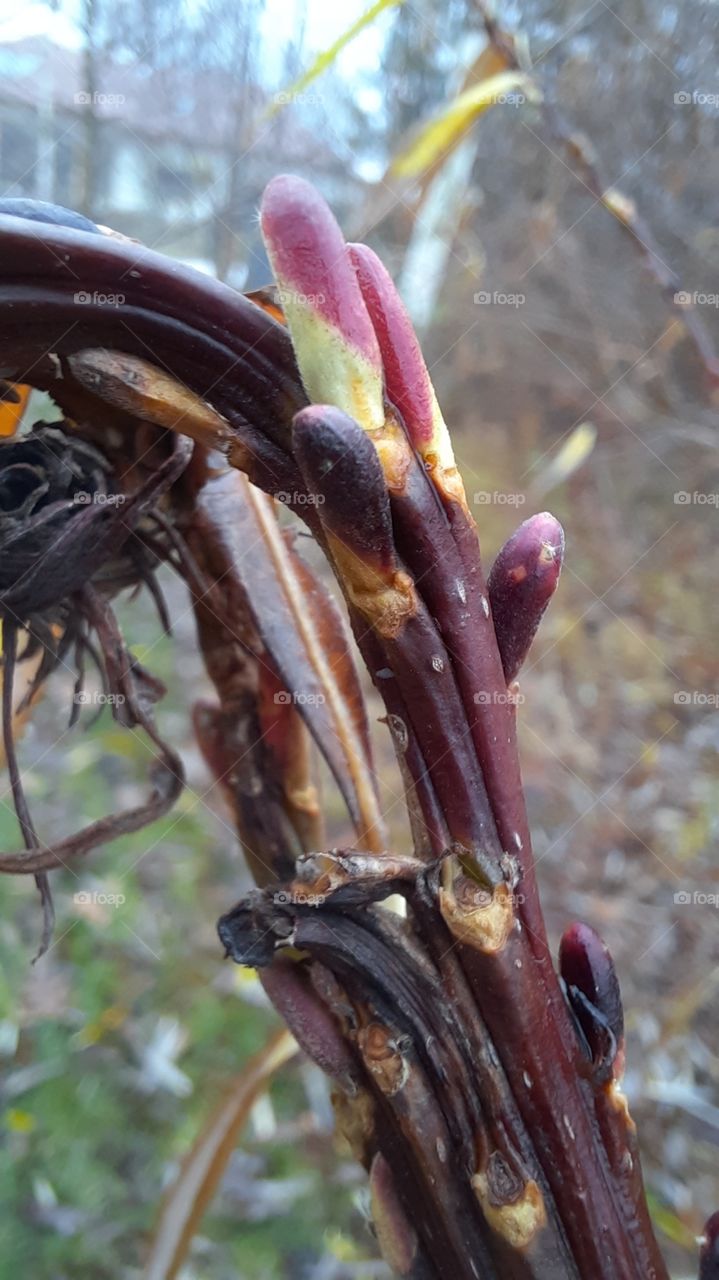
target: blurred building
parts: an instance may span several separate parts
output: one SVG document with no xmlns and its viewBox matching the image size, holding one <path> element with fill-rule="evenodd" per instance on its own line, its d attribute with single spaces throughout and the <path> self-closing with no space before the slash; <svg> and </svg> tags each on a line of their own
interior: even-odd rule
<svg viewBox="0 0 719 1280">
<path fill-rule="evenodd" d="M 0 44 L 0 189 L 4 195 L 43 199 L 78 208 L 98 219 L 144 241 L 213 269 L 250 288 L 269 277 L 254 215 L 262 188 L 278 167 L 336 176 L 346 201 L 347 167 L 326 135 L 298 124 L 295 112 L 283 112 L 270 122 L 265 113 L 272 100 L 258 86 L 243 86 L 224 71 L 148 67 L 137 61 L 93 57 L 92 65 L 85 50 L 64 47 L 43 35 Z"/>
</svg>

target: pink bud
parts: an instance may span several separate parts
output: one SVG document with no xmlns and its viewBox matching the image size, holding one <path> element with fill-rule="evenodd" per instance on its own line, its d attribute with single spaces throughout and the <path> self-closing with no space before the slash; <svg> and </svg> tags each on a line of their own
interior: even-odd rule
<svg viewBox="0 0 719 1280">
<path fill-rule="evenodd" d="M 286 315 L 302 378 L 311 400 L 334 404 L 355 418 L 367 429 L 377 429 L 384 424 L 382 369 L 377 340 L 340 229 L 328 205 L 311 184 L 296 176 L 280 175 L 267 184 L 261 203 L 261 229 L 279 289 L 279 298 Z"/>
<path fill-rule="evenodd" d="M 413 445 L 421 452 L 430 445 L 435 428 L 435 419 L 439 412 L 433 388 L 412 323 L 392 279 L 381 260 L 369 247 L 362 244 L 350 244 L 348 248 L 366 307 L 377 337 L 383 364 L 387 397 L 400 413 Z"/>
</svg>

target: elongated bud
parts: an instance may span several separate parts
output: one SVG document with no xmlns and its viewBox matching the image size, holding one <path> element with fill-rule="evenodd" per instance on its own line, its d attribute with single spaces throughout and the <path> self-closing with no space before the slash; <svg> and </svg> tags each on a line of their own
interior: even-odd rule
<svg viewBox="0 0 719 1280">
<path fill-rule="evenodd" d="M 320 517 L 325 528 L 359 555 L 383 570 L 394 569 L 396 563 L 389 498 L 380 460 L 370 439 L 354 420 L 337 408 L 327 405 L 313 405 L 299 412 L 293 420 L 293 450 L 305 482 L 317 502 Z"/>
<path fill-rule="evenodd" d="M 488 586 L 493 621 L 507 685 L 514 680 L 523 664 L 547 606 L 558 584 L 564 553 L 564 535 L 561 525 L 549 512 L 543 512 L 524 521 L 500 550 L 489 575 Z"/>
<path fill-rule="evenodd" d="M 594 1063 L 603 1070 L 613 1070 L 613 1075 L 621 1075 L 623 1063 L 624 1020 L 620 989 L 613 961 L 607 947 L 599 935 L 588 925 L 576 922 L 566 930 L 560 942 L 559 961 L 560 971 L 573 1012 L 586 1040 Z"/>
<path fill-rule="evenodd" d="M 704 1229 L 700 1250 L 700 1263 L 698 1280 L 719 1280 L 719 1212 L 715 1212 L 708 1220 Z"/>
<path fill-rule="evenodd" d="M 443 419 L 418 340 L 406 309 L 390 275 L 377 255 L 367 245 L 351 244 L 349 250 L 363 298 L 378 340 L 383 366 L 387 398 L 400 413 L 412 444 L 424 459 L 439 463 L 442 468 L 454 468 L 455 462 L 449 432 Z"/>
<path fill-rule="evenodd" d="M 270 965 L 258 974 L 263 987 L 275 1007 L 288 1026 L 303 1051 L 326 1073 L 341 1084 L 345 1092 L 353 1094 L 357 1091 L 357 1064 L 336 1020 L 321 1000 L 311 983 L 309 976 L 299 964 L 277 956 Z"/>
<path fill-rule="evenodd" d="M 378 345 L 340 229 L 328 205 L 312 185 L 297 176 L 281 175 L 270 181 L 262 197 L 260 218 L 262 234 L 279 289 L 279 298 L 285 312 L 302 379 L 309 398 L 315 402 L 335 404 L 353 416 L 365 430 L 381 429 L 385 419 L 381 362 Z"/>
<path fill-rule="evenodd" d="M 308 407 L 296 415 L 293 421 L 293 443 L 295 456 L 305 483 L 317 502 L 317 511 L 327 537 L 328 547 L 350 600 L 377 631 L 387 637 L 396 635 L 406 619 L 418 607 L 412 579 L 397 564 L 388 494 L 381 462 L 373 443 L 356 422 L 336 408 L 322 405 Z"/>
<path fill-rule="evenodd" d="M 404 1277 L 410 1274 L 417 1249 L 417 1236 L 406 1215 L 398 1196 L 390 1167 L 379 1151 L 373 1159 L 369 1179 L 372 1218 L 381 1252 L 385 1261 L 397 1276 Z"/>
</svg>

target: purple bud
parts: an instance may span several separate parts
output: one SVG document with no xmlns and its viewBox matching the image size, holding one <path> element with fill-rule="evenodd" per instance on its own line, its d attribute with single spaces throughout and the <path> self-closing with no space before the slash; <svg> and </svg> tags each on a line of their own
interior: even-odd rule
<svg viewBox="0 0 719 1280">
<path fill-rule="evenodd" d="M 521 524 L 501 549 L 492 567 L 488 581 L 488 587 L 494 626 L 507 685 L 514 680 L 525 660 L 542 617 L 558 584 L 564 553 L 564 535 L 561 525 L 550 513 L 545 512 L 533 516 Z"/>
<path fill-rule="evenodd" d="M 381 463 L 373 442 L 356 421 L 334 406 L 312 405 L 299 412 L 293 420 L 293 450 L 308 490 L 318 504 L 318 513 L 324 527 L 358 557 L 371 563 L 373 568 L 390 572 L 395 563 L 394 543 L 389 498 Z"/>
<path fill-rule="evenodd" d="M 259 976 L 263 987 L 271 1001 L 286 1023 L 301 1048 L 322 1070 L 340 1083 L 346 1092 L 355 1094 L 357 1070 L 355 1061 L 347 1043 L 343 1038 L 338 1023 L 318 995 L 304 969 L 299 963 L 281 958 L 275 958 L 270 966 L 260 971 Z"/>
<path fill-rule="evenodd" d="M 603 1070 L 612 1068 L 618 1057 L 620 1068 L 623 1058 L 624 1021 L 620 990 L 613 961 L 603 940 L 590 926 L 576 922 L 565 931 L 560 942 L 559 959 L 560 971 L 572 1009 L 590 1050 L 594 1063 Z"/>
</svg>

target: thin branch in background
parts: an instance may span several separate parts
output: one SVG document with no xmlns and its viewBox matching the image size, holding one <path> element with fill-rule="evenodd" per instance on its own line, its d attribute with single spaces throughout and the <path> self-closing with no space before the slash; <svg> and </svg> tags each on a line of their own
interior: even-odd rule
<svg viewBox="0 0 719 1280">
<path fill-rule="evenodd" d="M 5 617 L 2 622 L 2 709 L 3 743 L 15 809 L 26 849 L 30 851 L 40 849 L 40 844 L 27 803 L 17 756 L 13 723 L 13 695 L 17 653 L 17 626 L 14 620 Z M 55 911 L 47 873 L 43 871 L 35 874 L 35 881 L 40 894 L 43 913 L 43 927 L 38 951 L 34 959 L 38 960 L 49 949 L 55 922 Z"/>
<path fill-rule="evenodd" d="M 666 262 L 660 253 L 648 222 L 639 213 L 635 202 L 614 187 L 609 187 L 602 181 L 594 148 L 588 139 L 572 129 L 544 86 L 538 106 L 553 140 L 560 145 L 568 165 L 581 184 L 615 219 L 623 229 L 641 258 L 645 268 L 660 288 L 662 295 L 684 327 L 692 342 L 705 374 L 707 393 L 711 394 L 719 388 L 719 361 L 710 332 L 698 313 L 689 292 L 683 289 L 681 278 Z M 531 61 L 519 54 L 516 39 L 499 25 L 486 0 L 473 0 L 486 32 L 488 40 L 507 66 L 537 78 L 537 72 L 531 68 Z"/>
</svg>

